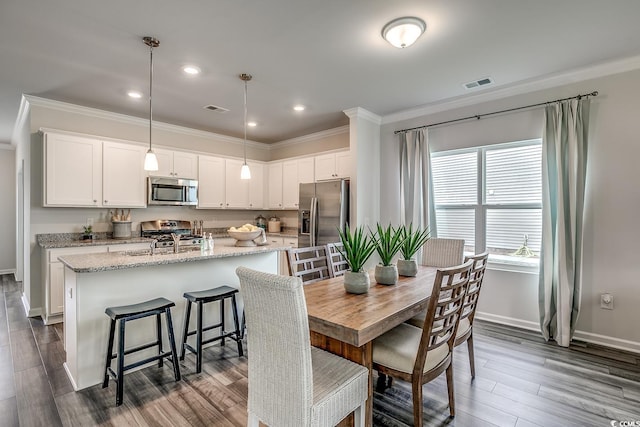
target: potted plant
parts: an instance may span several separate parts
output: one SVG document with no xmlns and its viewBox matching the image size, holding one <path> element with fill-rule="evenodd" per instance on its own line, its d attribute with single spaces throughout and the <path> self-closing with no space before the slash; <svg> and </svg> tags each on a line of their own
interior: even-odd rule
<svg viewBox="0 0 640 427">
<path fill-rule="evenodd" d="M 85 225 L 87 226 L 83 226 L 83 229 L 82 240 L 92 240 L 93 238 L 92 226 L 90 225 Z"/>
<path fill-rule="evenodd" d="M 375 238 L 367 236 L 364 231 L 363 227 L 357 227 L 352 233 L 347 223 L 344 231 L 338 230 L 343 247 L 338 249 L 341 254 L 349 266 L 349 270 L 344 275 L 344 286 L 346 291 L 350 293 L 360 294 L 368 292 L 370 284 L 370 280 L 367 272 L 363 270 L 364 265 L 373 253 L 376 247 L 376 242 Z"/>
<path fill-rule="evenodd" d="M 391 262 L 400 249 L 403 243 L 403 239 L 400 231 L 400 227 L 396 229 L 389 224 L 385 229 L 378 223 L 376 226 L 376 251 L 380 257 L 381 263 L 375 266 L 375 278 L 377 283 L 387 285 L 393 285 L 397 283 L 398 277 L 398 271 L 396 265 Z"/>
<path fill-rule="evenodd" d="M 403 259 L 399 259 L 397 262 L 398 270 L 399 275 L 413 277 L 417 275 L 418 268 L 417 263 L 414 257 L 416 253 L 426 242 L 429 238 L 429 232 L 428 227 L 421 230 L 419 228 L 414 231 L 411 224 L 407 227 L 403 225 L 400 229 L 400 233 L 402 234 L 403 242 L 400 251 Z"/>
</svg>

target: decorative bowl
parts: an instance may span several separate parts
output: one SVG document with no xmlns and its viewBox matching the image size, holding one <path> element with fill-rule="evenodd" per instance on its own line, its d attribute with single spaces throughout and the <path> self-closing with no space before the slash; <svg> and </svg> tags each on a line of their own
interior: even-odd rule
<svg viewBox="0 0 640 427">
<path fill-rule="evenodd" d="M 259 230 L 245 232 L 239 231 L 235 231 L 227 230 L 227 232 L 232 238 L 236 239 L 236 246 L 241 247 L 245 247 L 258 246 L 253 240 L 259 237 L 262 233 L 262 229 L 257 229 Z"/>
</svg>

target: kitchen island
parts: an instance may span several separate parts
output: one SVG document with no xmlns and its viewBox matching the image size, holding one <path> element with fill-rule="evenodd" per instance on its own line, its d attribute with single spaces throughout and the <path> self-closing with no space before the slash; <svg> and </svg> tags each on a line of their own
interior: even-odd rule
<svg viewBox="0 0 640 427">
<path fill-rule="evenodd" d="M 272 245 L 243 248 L 235 247 L 233 239 L 219 239 L 213 251 L 190 250 L 175 254 L 171 252 L 151 254 L 148 250 L 128 253 L 101 253 L 63 256 L 58 259 L 65 265 L 64 284 L 64 340 L 66 355 L 65 369 L 75 389 L 80 390 L 102 382 L 109 329 L 109 318 L 105 313 L 106 307 L 132 304 L 163 296 L 177 305 L 171 309 L 176 343 L 181 343 L 186 302 L 183 292 L 209 289 L 225 284 L 236 288 L 240 286 L 234 270 L 240 265 L 261 271 L 272 273 L 278 273 L 278 251 L 285 250 L 289 247 Z M 155 321 L 152 317 L 133 322 L 127 326 L 127 348 L 153 341 L 155 334 Z M 218 304 L 208 304 L 205 311 L 205 322 L 217 323 L 219 316 Z M 127 363 L 143 359 L 157 353 L 157 347 L 127 356 Z M 231 309 L 227 304 L 225 309 L 226 324 L 233 325 Z M 238 310 L 242 310 L 243 304 L 240 296 Z M 195 315 L 190 319 L 195 328 Z"/>
</svg>

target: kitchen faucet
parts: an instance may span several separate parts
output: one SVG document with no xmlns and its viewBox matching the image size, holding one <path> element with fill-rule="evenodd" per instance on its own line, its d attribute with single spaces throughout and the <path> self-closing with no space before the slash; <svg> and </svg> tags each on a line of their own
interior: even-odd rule
<svg viewBox="0 0 640 427">
<path fill-rule="evenodd" d="M 179 253 L 180 241 L 180 236 L 174 233 L 171 233 L 171 237 L 172 237 L 174 243 L 173 247 L 174 251 L 175 254 Z"/>
<path fill-rule="evenodd" d="M 155 253 L 156 245 L 158 241 L 157 239 L 153 239 L 151 242 L 150 246 L 151 250 L 151 255 L 154 255 Z"/>
</svg>

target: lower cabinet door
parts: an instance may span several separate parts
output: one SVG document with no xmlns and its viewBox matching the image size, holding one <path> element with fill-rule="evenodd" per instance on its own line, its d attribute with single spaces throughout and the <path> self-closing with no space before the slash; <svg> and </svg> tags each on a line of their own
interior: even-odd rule
<svg viewBox="0 0 640 427">
<path fill-rule="evenodd" d="M 50 263 L 50 284 L 48 300 L 49 307 L 48 308 L 48 312 L 50 315 L 63 313 L 64 307 L 64 266 L 61 262 Z"/>
</svg>

